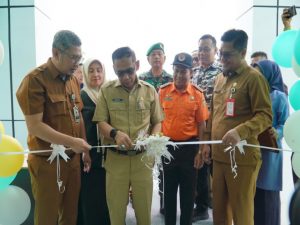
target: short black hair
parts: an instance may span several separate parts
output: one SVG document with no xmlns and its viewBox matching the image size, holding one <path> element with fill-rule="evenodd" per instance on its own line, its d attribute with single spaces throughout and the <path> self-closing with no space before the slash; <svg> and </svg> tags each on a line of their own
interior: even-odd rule
<svg viewBox="0 0 300 225">
<path fill-rule="evenodd" d="M 235 49 L 240 51 L 244 49 L 247 49 L 248 40 L 248 36 L 246 32 L 242 30 L 234 29 L 232 29 L 227 31 L 222 35 L 221 40 L 223 42 L 233 42 L 233 46 Z"/>
<path fill-rule="evenodd" d="M 202 40 L 206 39 L 210 39 L 215 47 L 216 47 L 216 42 L 217 44 L 215 37 L 209 34 L 204 34 L 206 35 L 201 36 L 198 41 L 199 42 Z"/>
<path fill-rule="evenodd" d="M 260 57 L 266 57 L 264 58 L 268 59 L 267 53 L 266 53 L 262 51 L 257 51 L 253 53 L 252 52 L 251 58 Z"/>
<path fill-rule="evenodd" d="M 136 57 L 135 53 L 131 48 L 127 47 L 121 47 L 117 49 L 113 52 L 112 56 L 112 60 L 113 62 L 118 59 L 121 59 L 125 57 L 131 57 L 134 63 L 136 61 Z"/>
<path fill-rule="evenodd" d="M 69 30 L 59 30 L 55 35 L 53 40 L 52 47 L 58 49 L 62 51 L 64 51 L 74 46 L 79 47 L 81 46 L 81 41 L 79 37 L 73 32 Z"/>
</svg>

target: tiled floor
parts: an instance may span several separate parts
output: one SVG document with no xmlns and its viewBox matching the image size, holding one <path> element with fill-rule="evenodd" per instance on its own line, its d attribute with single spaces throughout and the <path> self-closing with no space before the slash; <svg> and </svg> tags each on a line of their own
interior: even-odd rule
<svg viewBox="0 0 300 225">
<path fill-rule="evenodd" d="M 155 189 L 153 195 L 152 214 L 152 225 L 164 225 L 164 216 L 160 214 L 159 209 L 159 202 L 160 202 L 158 193 L 156 189 L 157 188 L 153 188 Z M 131 204 L 129 204 L 127 208 L 127 212 L 126 225 L 136 225 L 135 214 L 134 216 L 134 211 L 132 208 Z M 211 225 L 213 224 L 212 219 L 212 214 L 211 210 L 209 211 L 210 217 L 208 220 L 202 221 L 198 221 L 192 224 L 197 225 Z M 178 208 L 177 219 L 177 224 L 179 224 L 179 217 L 180 211 Z"/>
</svg>

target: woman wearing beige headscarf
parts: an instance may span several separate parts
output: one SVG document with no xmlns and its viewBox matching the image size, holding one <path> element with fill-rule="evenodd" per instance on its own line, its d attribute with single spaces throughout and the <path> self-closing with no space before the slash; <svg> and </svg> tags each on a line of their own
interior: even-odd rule
<svg viewBox="0 0 300 225">
<path fill-rule="evenodd" d="M 102 224 L 109 225 L 110 223 L 109 215 L 106 201 L 105 180 L 105 170 L 103 167 L 103 163 L 105 155 L 101 148 L 91 148 L 90 155 L 92 163 L 90 169 L 82 172 L 81 181 L 81 189 L 78 212 L 78 225 L 94 225 Z M 83 78 L 84 86 L 81 92 L 81 96 L 84 106 L 82 110 L 82 113 L 85 124 L 87 142 L 92 146 L 100 146 L 101 144 L 96 122 L 92 121 L 100 88 L 105 81 L 105 72 L 104 65 L 97 59 L 93 58 L 85 61 L 83 65 Z"/>
</svg>

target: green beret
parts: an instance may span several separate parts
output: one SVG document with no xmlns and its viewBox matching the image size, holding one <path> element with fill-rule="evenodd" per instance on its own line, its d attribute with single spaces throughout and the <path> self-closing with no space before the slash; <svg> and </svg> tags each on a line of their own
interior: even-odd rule
<svg viewBox="0 0 300 225">
<path fill-rule="evenodd" d="M 151 46 L 148 50 L 146 56 L 149 56 L 153 50 L 162 50 L 164 53 L 164 45 L 163 44 L 159 42 L 160 43 L 156 43 Z"/>
</svg>

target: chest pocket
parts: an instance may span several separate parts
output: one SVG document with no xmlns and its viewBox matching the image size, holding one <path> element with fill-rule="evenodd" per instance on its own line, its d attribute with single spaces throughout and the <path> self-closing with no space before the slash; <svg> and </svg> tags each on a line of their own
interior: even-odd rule
<svg viewBox="0 0 300 225">
<path fill-rule="evenodd" d="M 66 97 L 63 95 L 53 94 L 49 94 L 48 96 L 50 101 L 48 102 L 50 103 L 45 105 L 46 111 L 49 116 L 55 116 L 66 115 L 67 113 L 67 104 Z"/>
<path fill-rule="evenodd" d="M 162 106 L 165 116 L 165 118 L 169 118 L 167 117 L 172 116 L 176 115 L 176 110 L 174 108 L 174 102 L 172 101 L 164 101 L 162 102 Z"/>
<path fill-rule="evenodd" d="M 150 121 L 151 102 L 150 101 L 145 99 L 146 100 L 137 100 L 136 105 L 136 117 L 138 123 L 143 122 Z"/>
<path fill-rule="evenodd" d="M 192 124 L 195 120 L 196 114 L 196 110 L 198 109 L 198 105 L 197 101 L 188 101 L 190 102 L 185 102 L 183 106 L 178 109 L 178 113 L 179 119 L 182 115 L 186 115 L 184 116 L 187 121 L 188 122 L 192 122 Z"/>
<path fill-rule="evenodd" d="M 128 118 L 127 113 L 127 108 L 125 104 L 125 102 L 112 102 L 112 103 L 108 105 L 109 110 L 110 114 L 110 116 L 111 124 L 113 125 L 117 123 L 121 123 L 123 122 Z"/>
</svg>

